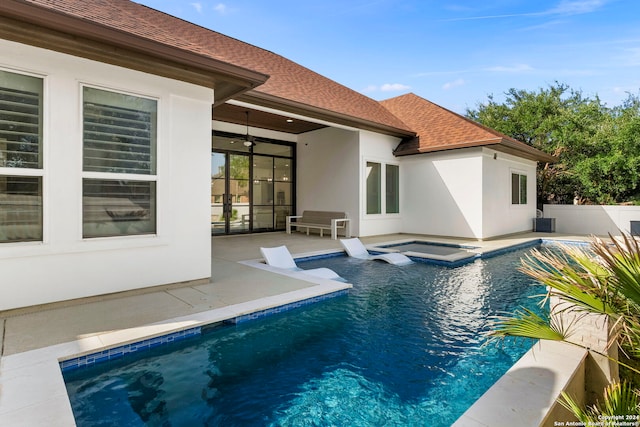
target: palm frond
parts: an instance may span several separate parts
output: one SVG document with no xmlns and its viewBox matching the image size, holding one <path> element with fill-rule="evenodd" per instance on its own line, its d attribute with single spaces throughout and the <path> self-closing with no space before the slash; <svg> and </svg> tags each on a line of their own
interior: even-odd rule
<svg viewBox="0 0 640 427">
<path fill-rule="evenodd" d="M 562 391 L 561 396 L 558 400 L 558 403 L 573 414 L 579 421 L 587 425 L 592 421 L 592 414 L 588 413 L 584 406 L 579 403 L 569 395 L 566 392 Z"/>
<path fill-rule="evenodd" d="M 565 331 L 548 316 L 541 316 L 526 307 L 515 311 L 512 316 L 497 316 L 493 318 L 491 330 L 489 334 L 490 338 L 504 338 L 508 336 L 517 337 L 523 337 L 537 339 L 543 339 L 560 341 L 566 339 Z"/>
<path fill-rule="evenodd" d="M 598 425 L 597 423 L 602 421 L 603 417 L 609 417 L 620 416 L 627 417 L 631 415 L 640 415 L 640 399 L 635 389 L 626 381 L 621 383 L 612 383 L 605 388 L 602 402 L 598 402 L 593 406 L 585 409 L 569 395 L 564 392 L 561 393 L 561 397 L 558 402 L 565 408 L 574 414 L 578 420 L 588 425 Z"/>
<path fill-rule="evenodd" d="M 593 251 L 601 258 L 606 266 L 611 272 L 611 285 L 616 293 L 623 297 L 629 305 L 628 309 L 636 315 L 640 315 L 640 244 L 636 238 L 623 234 L 621 239 L 617 239 L 610 235 L 613 245 L 605 244 L 601 239 L 596 239 L 592 244 Z"/>
<path fill-rule="evenodd" d="M 601 264 L 594 260 L 593 256 L 587 253 L 583 249 L 563 246 L 561 255 L 547 251 L 534 250 L 522 260 L 521 271 L 549 287 L 549 296 L 555 295 L 589 312 L 616 316 L 617 310 L 609 304 L 607 285 L 610 274 Z"/>
</svg>

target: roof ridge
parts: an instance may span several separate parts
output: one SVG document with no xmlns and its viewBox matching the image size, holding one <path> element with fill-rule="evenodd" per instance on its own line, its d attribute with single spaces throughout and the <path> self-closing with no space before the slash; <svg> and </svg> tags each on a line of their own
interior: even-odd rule
<svg viewBox="0 0 640 427">
<path fill-rule="evenodd" d="M 449 114 L 454 115 L 470 124 L 478 127 L 498 137 L 515 142 L 522 143 L 524 142 L 520 141 L 513 138 L 494 129 L 488 127 L 480 123 L 465 116 L 440 105 L 433 102 L 423 97 L 412 92 L 410 92 L 405 94 L 385 100 L 379 102 L 384 104 L 384 102 L 397 100 L 401 98 L 405 98 L 414 97 L 418 99 L 423 102 L 425 102 L 436 108 L 440 109 Z"/>
</svg>

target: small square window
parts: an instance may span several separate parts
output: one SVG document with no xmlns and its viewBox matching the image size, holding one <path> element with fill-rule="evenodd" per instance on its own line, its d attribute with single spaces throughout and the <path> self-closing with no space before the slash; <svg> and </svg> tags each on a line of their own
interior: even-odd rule
<svg viewBox="0 0 640 427">
<path fill-rule="evenodd" d="M 522 174 L 512 173 L 511 178 L 512 204 L 527 204 L 527 176 Z"/>
</svg>

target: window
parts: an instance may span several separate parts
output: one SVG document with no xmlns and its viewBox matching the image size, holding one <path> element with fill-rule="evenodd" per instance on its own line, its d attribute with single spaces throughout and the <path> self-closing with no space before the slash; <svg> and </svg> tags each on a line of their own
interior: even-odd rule
<svg viewBox="0 0 640 427">
<path fill-rule="evenodd" d="M 399 165 L 385 164 L 367 161 L 366 164 L 366 214 L 379 214 L 383 213 L 390 214 L 395 214 L 399 213 Z M 384 207 L 383 204 L 383 193 L 384 195 Z"/>
<path fill-rule="evenodd" d="M 516 173 L 512 173 L 511 176 L 512 200 L 512 204 L 527 204 L 527 176 L 522 174 Z"/>
<path fill-rule="evenodd" d="M 366 165 L 366 214 L 381 214 L 381 163 L 367 162 Z"/>
<path fill-rule="evenodd" d="M 83 87 L 83 237 L 100 237 L 143 234 L 152 234 L 156 232 L 156 131 L 157 101 L 150 99 L 92 88 Z"/>
<path fill-rule="evenodd" d="M 386 213 L 399 213 L 399 166 L 387 164 L 386 167 Z"/>
<path fill-rule="evenodd" d="M 43 224 L 42 181 L 43 172 L 42 149 L 42 113 L 43 79 L 0 70 L 0 242 L 39 241 L 43 240 Z"/>
</svg>

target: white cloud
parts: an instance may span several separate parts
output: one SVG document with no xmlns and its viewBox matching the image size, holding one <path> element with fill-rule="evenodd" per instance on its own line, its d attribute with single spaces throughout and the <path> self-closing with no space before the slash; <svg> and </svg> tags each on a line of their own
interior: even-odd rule
<svg viewBox="0 0 640 427">
<path fill-rule="evenodd" d="M 198 2 L 194 3 L 190 3 L 190 4 L 199 14 L 202 13 L 202 4 Z"/>
<path fill-rule="evenodd" d="M 573 0 L 575 1 L 567 0 L 562 0 L 558 5 L 547 12 L 549 14 L 556 14 L 571 15 L 589 13 L 593 12 L 603 6 L 607 2 L 603 0 Z"/>
<path fill-rule="evenodd" d="M 605 5 L 609 0 L 561 0 L 556 6 L 544 11 L 506 14 L 472 16 L 448 19 L 443 21 L 461 21 L 476 20 L 499 19 L 519 17 L 539 17 L 559 15 L 573 15 L 590 13 L 594 12 Z"/>
<path fill-rule="evenodd" d="M 402 91 L 409 90 L 410 86 L 397 83 L 392 83 L 394 84 L 383 84 L 380 88 L 381 91 L 385 92 Z"/>
<path fill-rule="evenodd" d="M 407 85 L 396 83 L 391 84 L 387 83 L 380 86 L 374 85 L 370 85 L 361 90 L 362 93 L 381 92 L 389 92 L 406 91 L 412 88 Z"/>
<path fill-rule="evenodd" d="M 462 86 L 466 84 L 465 80 L 461 78 L 455 80 L 454 81 L 445 83 L 442 87 L 443 90 L 449 90 L 456 87 Z"/>
<path fill-rule="evenodd" d="M 485 68 L 485 71 L 495 72 L 510 73 L 514 73 L 529 72 L 534 70 L 530 65 L 526 64 L 518 64 L 514 66 L 497 66 Z"/>
<path fill-rule="evenodd" d="M 227 11 L 228 10 L 226 5 L 222 3 L 217 3 L 219 4 L 215 5 L 213 9 L 217 12 L 221 14 L 225 14 Z"/>
</svg>

